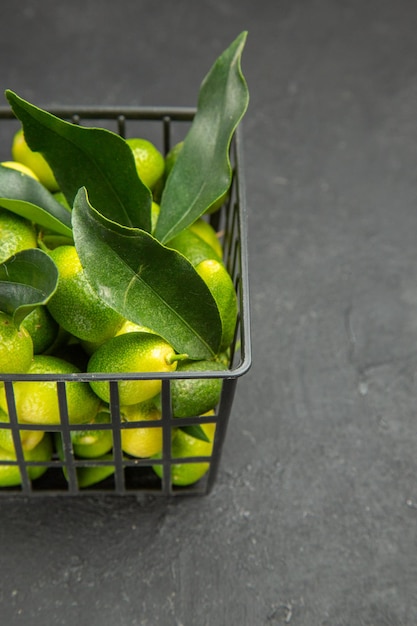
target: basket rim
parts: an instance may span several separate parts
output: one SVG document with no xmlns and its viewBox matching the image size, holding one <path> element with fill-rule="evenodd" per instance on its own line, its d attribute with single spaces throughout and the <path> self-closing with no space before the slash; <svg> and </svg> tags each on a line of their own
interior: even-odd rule
<svg viewBox="0 0 417 626">
<path fill-rule="evenodd" d="M 196 106 L 152 106 L 130 105 L 68 105 L 50 104 L 52 105 L 36 105 L 54 115 L 64 117 L 81 116 L 87 119 L 117 119 L 121 117 L 131 120 L 143 118 L 159 120 L 165 117 L 169 117 L 175 120 L 182 121 L 191 120 L 197 111 Z M 12 119 L 18 121 L 10 106 L 6 105 L 0 105 L 0 119 Z"/>
</svg>

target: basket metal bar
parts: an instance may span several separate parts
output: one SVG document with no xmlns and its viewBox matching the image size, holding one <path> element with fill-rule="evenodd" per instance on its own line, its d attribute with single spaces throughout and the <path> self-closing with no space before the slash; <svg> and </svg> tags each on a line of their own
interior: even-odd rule
<svg viewBox="0 0 417 626">
<path fill-rule="evenodd" d="M 77 106 L 64 106 L 44 106 L 43 109 L 58 117 L 70 119 L 76 114 L 79 118 L 103 120 L 108 119 L 116 120 L 122 116 L 127 120 L 152 120 L 159 121 L 167 116 L 174 121 L 188 121 L 192 120 L 196 112 L 196 107 L 144 107 L 126 106 L 122 107 L 110 106 L 97 107 L 81 105 Z M 0 106 L 0 119 L 13 119 L 16 117 L 10 107 L 4 106 Z"/>
<path fill-rule="evenodd" d="M 207 494 L 211 491 L 217 477 L 227 428 L 235 394 L 237 382 L 237 378 L 230 378 L 223 381 L 223 387 L 219 407 L 219 414 L 221 414 L 222 418 L 217 420 L 214 440 L 213 451 L 210 467 L 207 479 Z"/>
<path fill-rule="evenodd" d="M 12 427 L 12 435 L 16 458 L 21 477 L 21 489 L 23 493 L 28 494 L 31 490 L 31 486 L 26 466 L 18 422 L 13 385 L 12 383 L 5 384 L 5 391 L 11 427 Z M 12 462 L 11 464 L 16 464 Z"/>
<path fill-rule="evenodd" d="M 66 383 L 62 381 L 57 381 L 57 390 L 61 427 L 60 434 L 57 434 L 57 437 L 62 436 L 63 460 L 67 476 L 68 490 L 71 494 L 76 494 L 78 491 L 78 483 L 74 459 L 69 422 L 67 398 L 66 395 Z"/>
<path fill-rule="evenodd" d="M 125 491 L 123 460 L 120 425 L 120 408 L 118 386 L 116 381 L 110 381 L 110 414 L 113 427 L 112 431 L 113 441 L 113 452 L 115 468 L 114 476 L 115 482 L 115 490 L 120 493 Z"/>
</svg>

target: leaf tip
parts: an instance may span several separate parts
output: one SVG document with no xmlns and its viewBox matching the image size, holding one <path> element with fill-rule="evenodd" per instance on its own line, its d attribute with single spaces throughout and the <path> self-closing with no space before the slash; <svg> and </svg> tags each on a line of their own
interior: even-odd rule
<svg viewBox="0 0 417 626">
<path fill-rule="evenodd" d="M 4 94 L 10 105 L 12 105 L 13 102 L 18 99 L 18 97 L 16 93 L 10 89 L 6 89 L 4 92 Z"/>
</svg>

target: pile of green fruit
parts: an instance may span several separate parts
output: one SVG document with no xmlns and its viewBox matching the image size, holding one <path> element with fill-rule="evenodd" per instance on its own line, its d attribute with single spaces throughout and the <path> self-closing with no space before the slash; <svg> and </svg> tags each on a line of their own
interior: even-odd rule
<svg viewBox="0 0 417 626">
<path fill-rule="evenodd" d="M 77 459 L 112 460 L 113 440 L 109 381 L 93 376 L 82 382 L 74 374 L 156 373 L 155 379 L 127 377 L 118 381 L 122 451 L 127 457 L 161 459 L 163 446 L 160 373 L 226 371 L 237 320 L 238 304 L 233 281 L 224 263 L 221 239 L 207 218 L 226 201 L 232 178 L 229 156 L 230 141 L 248 105 L 248 90 L 239 64 L 247 33 L 243 33 L 220 55 L 201 85 L 196 114 L 187 135 L 164 156 L 146 137 L 122 137 L 106 129 L 75 125 L 41 109 L 8 90 L 5 95 L 21 125 L 12 142 L 10 160 L 0 163 L 0 374 L 70 375 L 66 385 L 66 403 L 73 453 Z M 10 423 L 11 402 L 16 412 L 23 454 L 27 461 L 48 461 L 55 454 L 65 461 L 63 439 L 58 427 L 62 419 L 55 380 L 14 380 L 12 401 L 3 382 L 0 392 L 0 487 L 19 485 L 22 479 L 18 465 L 5 463 L 16 459 L 15 441 Z M 177 418 L 215 415 L 222 387 L 222 378 L 174 378 L 171 382 L 172 415 Z M 211 422 L 173 429 L 171 457 L 211 456 L 215 427 Z M 208 470 L 208 463 L 176 463 L 172 465 L 171 480 L 174 485 L 191 485 Z M 111 463 L 95 467 L 77 468 L 79 487 L 88 486 L 115 472 Z M 45 473 L 47 466 L 27 466 L 30 481 Z M 162 476 L 162 465 L 150 462 L 156 475 Z M 31 429 L 31 425 L 43 425 L 44 430 Z"/>
</svg>

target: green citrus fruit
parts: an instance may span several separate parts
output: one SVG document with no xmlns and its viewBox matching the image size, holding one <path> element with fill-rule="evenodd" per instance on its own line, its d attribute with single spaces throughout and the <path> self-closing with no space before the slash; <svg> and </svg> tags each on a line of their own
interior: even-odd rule
<svg viewBox="0 0 417 626">
<path fill-rule="evenodd" d="M 228 191 L 225 191 L 206 211 L 206 213 L 209 214 L 213 213 L 219 210 L 225 203 L 227 199 L 228 195 Z"/>
<path fill-rule="evenodd" d="M 233 282 L 224 264 L 212 259 L 207 259 L 198 264 L 195 268 L 208 287 L 218 307 L 222 324 L 222 334 L 220 348 L 220 352 L 226 349 L 231 343 L 233 339 L 237 318 L 238 307 L 237 306 L 237 298 Z"/>
<path fill-rule="evenodd" d="M 162 428 L 158 427 L 148 427 L 143 426 L 136 428 L 122 428 L 121 433 L 121 442 L 123 451 L 132 456 L 142 458 L 147 458 L 153 456 L 162 450 L 163 442 Z M 161 413 L 152 402 L 149 401 L 138 404 L 120 407 L 122 421 L 127 422 L 141 422 L 161 419 Z"/>
<path fill-rule="evenodd" d="M 189 229 L 198 236 L 209 244 L 213 248 L 217 255 L 220 260 L 223 256 L 223 250 L 218 236 L 215 230 L 210 223 L 205 220 L 201 218 L 190 225 Z"/>
<path fill-rule="evenodd" d="M 58 400 L 56 380 L 46 381 L 17 381 L 13 384 L 17 414 L 20 422 L 28 424 L 39 424 L 56 425 L 61 423 Z M 95 417 L 100 405 L 100 400 L 92 391 L 88 383 L 76 381 L 66 382 L 66 392 L 69 420 L 71 424 L 87 423 Z M 70 363 L 58 357 L 46 355 L 35 355 L 27 374 L 50 374 L 54 375 L 79 373 L 79 369 Z M 0 390 L 0 407 L 7 411 L 6 400 L 4 390 Z"/>
<path fill-rule="evenodd" d="M 168 242 L 167 246 L 178 251 L 186 257 L 194 266 L 198 265 L 201 261 L 208 259 L 214 259 L 217 261 L 221 261 L 221 259 L 216 252 L 213 247 L 197 234 L 193 232 L 189 227 L 181 231 Z"/>
<path fill-rule="evenodd" d="M 206 442 L 189 435 L 180 429 L 176 429 L 173 435 L 171 453 L 173 460 L 202 456 L 210 457 L 212 453 L 216 424 L 209 423 L 200 425 L 210 441 Z M 187 486 L 195 483 L 203 477 L 207 472 L 209 468 L 209 462 L 187 463 L 172 463 L 171 470 L 171 481 L 173 486 Z M 153 469 L 158 476 L 162 479 L 163 469 L 163 465 L 153 465 Z M 160 453 L 154 458 L 161 458 L 162 454 Z"/>
<path fill-rule="evenodd" d="M 116 336 L 132 332 L 144 332 L 149 333 L 156 334 L 153 330 L 149 328 L 139 324 L 137 324 L 128 320 L 126 320 L 122 325 L 118 331 L 116 332 Z"/>
<path fill-rule="evenodd" d="M 0 264 L 4 261 L 21 250 L 35 248 L 37 247 L 37 237 L 35 228 L 29 221 L 4 209 L 0 209 Z"/>
<path fill-rule="evenodd" d="M 222 388 L 222 378 L 187 378 L 179 379 L 175 378 L 171 383 L 171 399 L 173 416 L 178 418 L 189 417 L 200 415 L 214 408 L 219 401 Z M 183 372 L 224 371 L 225 367 L 218 362 L 202 360 L 203 361 L 182 361 L 178 363 L 176 372 L 179 373 Z"/>
<path fill-rule="evenodd" d="M 30 450 L 36 446 L 42 439 L 45 433 L 43 430 L 33 430 L 19 429 L 20 438 L 23 450 Z M 0 448 L 10 452 L 14 452 L 15 448 L 12 431 L 12 428 L 0 426 Z M 10 424 L 10 419 L 8 414 L 4 410 L 0 408 L 0 422 Z"/>
<path fill-rule="evenodd" d="M 47 304 L 49 311 L 60 326 L 76 337 L 91 342 L 102 342 L 113 336 L 122 323 L 124 318 L 111 308 L 105 304 L 93 290 L 85 275 L 75 246 L 69 245 L 63 245 L 49 252 L 58 269 L 59 276 L 57 289 Z"/>
<path fill-rule="evenodd" d="M 26 175 L 30 176 L 36 180 L 40 181 L 39 180 L 35 173 L 28 167 L 22 163 L 20 163 L 16 161 L 5 161 L 0 163 L 0 165 L 16 170 Z"/>
<path fill-rule="evenodd" d="M 31 364 L 33 356 L 33 343 L 30 335 L 24 327 L 16 328 L 12 317 L 0 311 L 0 373 L 23 373 L 27 372 Z"/>
<path fill-rule="evenodd" d="M 115 466 L 111 464 L 104 465 L 96 465 L 98 466 L 91 465 L 84 467 L 77 467 L 76 471 L 78 486 L 81 490 L 87 488 L 101 482 L 110 476 L 115 473 Z M 112 453 L 108 453 L 95 458 L 98 461 L 114 461 Z M 64 468 L 64 475 L 66 475 L 66 469 Z"/>
<path fill-rule="evenodd" d="M 100 424 L 110 424 L 110 414 L 106 411 L 99 411 L 95 417 L 91 422 L 91 429 L 75 431 L 71 431 L 71 439 L 74 452 L 78 457 L 85 458 L 96 458 L 108 453 L 113 448 L 113 437 L 111 429 L 94 428 L 94 426 L 100 426 Z"/>
<path fill-rule="evenodd" d="M 139 324 L 137 324 L 128 320 L 125 320 L 120 327 L 113 336 L 116 336 L 132 332 L 144 332 L 156 334 L 153 330 L 149 328 Z M 81 344 L 86 353 L 91 356 L 99 347 L 105 343 L 105 341 L 95 342 L 82 341 Z"/>
<path fill-rule="evenodd" d="M 114 373 L 169 372 L 176 369 L 175 352 L 169 344 L 156 334 L 144 332 L 131 332 L 113 337 L 96 350 L 90 358 L 87 369 L 89 373 Z M 122 380 L 118 383 L 120 405 L 136 404 L 148 400 L 158 394 L 161 389 L 161 379 L 150 380 Z M 93 380 L 90 384 L 96 394 L 106 402 L 110 402 L 110 393 L 108 381 Z"/>
<path fill-rule="evenodd" d="M 153 190 L 157 184 L 159 180 L 163 177 L 165 168 L 165 160 L 163 156 L 153 143 L 143 138 L 130 138 L 126 140 L 133 153 L 138 174 L 143 183 L 150 189 Z"/>
<path fill-rule="evenodd" d="M 33 344 L 33 350 L 34 354 L 40 354 L 46 351 L 54 342 L 58 335 L 59 330 L 59 326 L 46 307 L 47 306 L 39 305 L 28 315 L 24 319 L 21 326 L 26 329 L 32 338 Z"/>
<path fill-rule="evenodd" d="M 14 160 L 27 166 L 33 171 L 41 183 L 52 192 L 57 191 L 59 187 L 51 168 L 40 152 L 35 152 L 30 149 L 24 137 L 23 129 L 20 129 L 15 135 L 13 139 L 11 151 Z"/>
<path fill-rule="evenodd" d="M 87 466 L 80 466 L 76 467 L 76 473 L 78 488 L 88 488 L 102 481 L 110 476 L 114 473 L 115 469 L 114 465 L 110 464 L 102 465 L 89 465 Z M 63 462 L 65 461 L 65 456 L 63 447 L 61 434 L 56 432 L 54 435 L 54 440 L 59 459 Z M 112 453 L 107 453 L 99 456 L 95 456 L 94 459 L 98 461 L 113 461 L 113 457 Z M 62 470 L 65 477 L 68 481 L 68 471 L 65 465 L 63 465 Z M 87 458 L 90 460 L 91 456 Z"/>
<path fill-rule="evenodd" d="M 152 201 L 151 210 L 151 232 L 153 233 L 155 230 L 157 222 L 160 212 L 160 205 L 154 201 Z"/>
<path fill-rule="evenodd" d="M 50 433 L 46 433 L 37 445 L 29 450 L 23 450 L 24 460 L 29 463 L 34 462 L 51 461 L 53 449 Z M 0 465 L 0 487 L 4 487 L 17 486 L 21 484 L 22 480 L 18 465 Z M 47 470 L 47 466 L 34 466 L 26 465 L 27 473 L 30 480 L 35 480 L 44 474 Z M 7 461 L 16 461 L 16 455 L 14 451 L 8 451 L 0 448 L 0 460 Z"/>
</svg>

